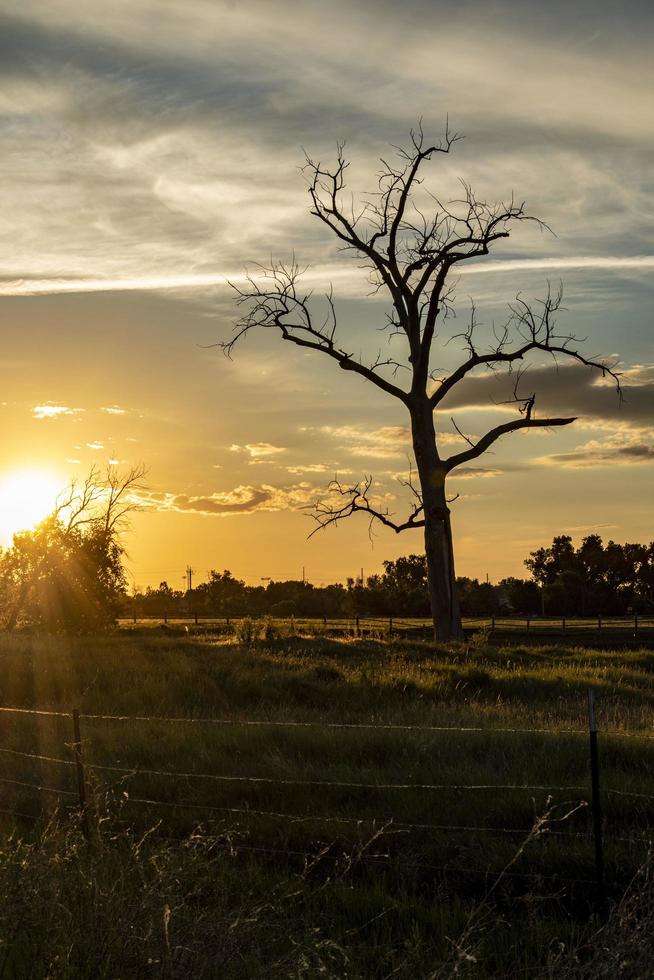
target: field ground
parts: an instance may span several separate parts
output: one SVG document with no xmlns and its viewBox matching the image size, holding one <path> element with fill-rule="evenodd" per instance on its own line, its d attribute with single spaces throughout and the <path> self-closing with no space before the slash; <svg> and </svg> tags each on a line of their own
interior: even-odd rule
<svg viewBox="0 0 654 980">
<path fill-rule="evenodd" d="M 646 858 L 653 814 L 654 654 L 646 649 L 595 650 L 560 646 L 495 646 L 482 635 L 466 645 L 437 648 L 418 641 L 296 635 L 242 643 L 208 634 L 179 634 L 145 627 L 102 637 L 69 640 L 18 635 L 0 637 L 0 705 L 58 712 L 62 715 L 0 712 L 0 786 L 3 828 L 0 884 L 7 899 L 0 909 L 0 977 L 301 977 L 368 978 L 613 976 L 606 943 L 591 941 L 598 913 L 591 830 L 586 697 L 591 688 L 597 698 L 608 891 L 614 901 Z M 90 846 L 80 833 L 70 711 L 80 710 L 84 761 L 94 810 Z M 532 835 L 529 829 L 544 815 L 547 821 Z"/>
<path fill-rule="evenodd" d="M 654 646 L 654 617 L 638 615 L 615 617 L 539 617 L 503 616 L 465 617 L 462 624 L 468 638 L 481 631 L 488 633 L 495 643 L 510 642 L 539 643 L 556 641 L 571 645 L 586 645 L 600 648 Z M 373 617 L 355 617 L 348 618 L 285 618 L 263 617 L 277 629 L 286 632 L 291 629 L 304 635 L 382 639 L 431 639 L 433 627 L 430 620 L 395 616 Z M 218 635 L 230 635 L 242 619 L 238 618 L 198 616 L 176 617 L 124 618 L 119 623 L 125 629 L 166 626 L 185 629 L 191 632 L 212 632 Z"/>
</svg>

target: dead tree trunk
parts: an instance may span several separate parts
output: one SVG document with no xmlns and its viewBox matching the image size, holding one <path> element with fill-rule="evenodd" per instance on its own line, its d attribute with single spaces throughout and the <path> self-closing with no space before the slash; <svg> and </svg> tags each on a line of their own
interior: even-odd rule
<svg viewBox="0 0 654 980">
<path fill-rule="evenodd" d="M 237 342 L 255 328 L 274 328 L 282 339 L 300 348 L 321 353 L 347 372 L 352 372 L 402 403 L 409 412 L 420 488 L 404 481 L 414 494 L 413 508 L 406 520 L 396 520 L 371 494 L 371 475 L 347 488 L 336 479 L 329 485 L 330 496 L 315 503 L 317 527 L 326 527 L 357 512 L 398 533 L 423 527 L 429 590 L 435 637 L 441 641 L 463 637 L 456 587 L 450 515 L 445 489 L 446 477 L 457 467 L 477 459 L 506 434 L 525 429 L 570 425 L 575 418 L 535 417 L 536 392 L 521 392 L 520 384 L 530 357 L 566 358 L 611 377 L 620 393 L 619 374 L 609 362 L 582 355 L 573 335 L 558 332 L 555 321 L 562 294 L 550 294 L 534 308 L 518 295 L 503 325 L 486 328 L 478 344 L 478 324 L 473 302 L 469 322 L 462 332 L 446 337 L 443 326 L 455 298 L 449 276 L 463 263 L 487 256 L 493 245 L 509 236 L 512 225 L 529 221 L 546 228 L 517 202 L 486 204 L 463 182 L 464 198 L 447 205 L 434 198 L 431 213 L 424 211 L 425 194 L 413 197 L 422 182 L 420 169 L 436 155 L 449 153 L 458 138 L 447 129 L 441 143 L 426 145 L 421 128 L 411 133 L 411 146 L 399 150 L 399 164 L 383 161 L 377 189 L 357 208 L 346 191 L 345 174 L 348 164 L 339 145 L 337 160 L 331 168 L 307 159 L 305 170 L 313 215 L 324 223 L 344 247 L 363 259 L 374 293 L 383 289 L 390 303 L 387 318 L 390 335 L 405 340 L 407 359 L 398 361 L 391 350 L 368 363 L 352 354 L 352 339 L 342 345 L 337 338 L 336 312 L 330 288 L 318 319 L 313 316 L 311 294 L 300 285 L 302 271 L 294 259 L 289 265 L 274 261 L 256 277 L 247 275 L 245 287 L 235 286 L 237 301 L 244 311 L 231 338 L 219 344 L 229 356 Z M 478 436 L 468 436 L 450 419 L 465 448 L 445 459 L 439 455 L 434 418 L 450 392 L 474 373 L 502 369 L 513 374 L 513 393 L 504 404 L 513 404 L 517 415 Z M 455 336 L 463 342 L 462 360 L 449 374 L 438 376 L 433 367 L 435 343 L 442 348 Z M 395 380 L 404 368 L 413 376 L 410 390 Z"/>
<path fill-rule="evenodd" d="M 410 405 L 412 435 L 423 510 L 425 548 L 430 606 L 433 622 L 435 639 L 443 641 L 463 638 L 463 634 L 456 582 L 450 514 L 445 489 L 446 470 L 438 455 L 433 417 L 433 411 L 428 398 L 423 397 Z"/>
</svg>

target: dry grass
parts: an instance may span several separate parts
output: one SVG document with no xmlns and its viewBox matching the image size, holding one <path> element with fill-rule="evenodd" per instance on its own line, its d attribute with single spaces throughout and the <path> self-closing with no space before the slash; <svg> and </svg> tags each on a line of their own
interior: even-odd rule
<svg viewBox="0 0 654 980">
<path fill-rule="evenodd" d="M 591 933 L 592 886 L 563 879 L 592 879 L 593 868 L 586 807 L 552 830 L 578 832 L 579 838 L 542 832 L 516 855 L 519 843 L 549 806 L 557 817 L 587 795 L 541 791 L 431 791 L 299 786 L 288 781 L 358 782 L 376 787 L 390 783 L 588 785 L 587 740 L 584 735 L 523 735 L 324 728 L 323 723 L 584 729 L 586 689 L 592 685 L 598 696 L 601 728 L 650 732 L 654 715 L 653 658 L 648 651 L 595 651 L 560 648 L 441 648 L 406 642 L 359 642 L 297 637 L 242 644 L 151 632 L 86 640 L 49 640 L 28 636 L 0 638 L 1 702 L 7 704 L 89 713 L 317 723 L 311 728 L 212 726 L 190 723 L 83 721 L 84 751 L 87 763 L 286 780 L 280 785 L 96 773 L 96 790 L 103 845 L 91 868 L 78 840 L 60 821 L 42 837 L 19 822 L 18 837 L 6 842 L 3 885 L 23 882 L 30 866 L 30 906 L 37 917 L 50 915 L 44 897 L 73 887 L 64 874 L 107 892 L 92 914 L 94 932 L 84 940 L 84 906 L 67 913 L 77 956 L 93 956 L 100 921 L 117 905 L 137 919 L 141 868 L 175 868 L 182 904 L 196 910 L 186 919 L 172 908 L 170 922 L 179 924 L 180 948 L 200 949 L 194 971 L 159 951 L 155 976 L 231 976 L 226 967 L 212 974 L 202 917 L 216 921 L 216 943 L 231 935 L 218 913 L 225 893 L 257 933 L 256 948 L 240 976 L 427 977 L 451 968 L 478 976 L 549 976 L 562 942 L 569 970 L 572 952 Z M 642 833 L 654 814 L 649 801 L 606 796 L 608 874 L 616 897 L 642 859 L 643 848 L 613 838 Z M 66 758 L 72 735 L 69 719 L 0 715 L 0 747 Z M 604 787 L 654 794 L 647 741 L 601 736 Z M 74 789 L 71 768 L 0 754 L 0 776 Z M 54 797 L 4 783 L 2 807 L 30 812 L 52 811 Z M 63 965 L 33 976 L 131 976 L 128 956 L 146 954 L 136 943 L 135 952 L 111 953 L 104 973 L 65 972 Z M 162 874 L 151 902 L 142 900 L 150 936 L 161 942 L 166 874 Z M 255 918 L 249 901 L 266 909 L 277 888 L 298 898 L 307 915 L 275 897 L 278 919 L 268 911 Z M 400 823 L 486 827 L 486 832 L 401 828 Z M 280 973 L 257 973 L 253 963 L 272 962 L 275 956 L 285 961 Z M 2 940 L 24 929 L 9 906 Z M 207 848 L 216 859 L 210 881 L 198 872 Z M 248 809 L 293 814 L 297 821 L 235 812 Z M 160 808 L 133 803 L 137 796 L 185 806 Z M 452 950 L 466 950 L 472 936 L 476 952 L 470 961 Z M 305 856 L 320 856 L 306 877 Z M 134 857 L 136 834 L 148 837 Z M 351 823 L 323 822 L 319 817 L 349 819 Z"/>
</svg>

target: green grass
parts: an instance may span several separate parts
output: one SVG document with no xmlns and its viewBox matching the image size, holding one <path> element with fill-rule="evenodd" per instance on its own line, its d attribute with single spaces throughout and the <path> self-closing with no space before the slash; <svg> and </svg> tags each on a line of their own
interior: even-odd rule
<svg viewBox="0 0 654 980">
<path fill-rule="evenodd" d="M 543 976 L 556 939 L 574 945 L 593 911 L 593 855 L 587 806 L 559 825 L 555 820 L 589 798 L 588 740 L 585 732 L 587 690 L 596 691 L 600 730 L 652 734 L 654 718 L 654 654 L 646 650 L 600 651 L 549 646 L 435 649 L 422 643 L 295 637 L 244 648 L 227 641 L 144 630 L 88 639 L 49 639 L 24 635 L 0 637 L 0 704 L 60 711 L 188 719 L 179 722 L 81 720 L 85 763 L 189 773 L 184 778 L 88 770 L 99 815 L 101 844 L 90 854 L 54 796 L 0 781 L 1 808 L 55 816 L 48 828 L 6 815 L 0 886 L 19 896 L 5 907 L 0 950 L 0 976 L 22 976 L 427 977 L 448 960 L 472 910 L 484 910 L 486 926 L 474 932 L 480 948 L 466 967 L 472 976 Z M 608 879 L 617 896 L 645 855 L 644 844 L 615 839 L 642 835 L 654 818 L 654 801 L 604 794 Z M 650 742 L 601 734 L 602 788 L 654 795 Z M 0 713 L 0 748 L 71 759 L 72 720 Z M 74 768 L 0 752 L 0 777 L 76 791 Z M 325 728 L 323 723 L 484 728 L 482 733 Z M 580 786 L 580 791 L 460 790 L 462 784 Z M 514 859 L 535 818 L 551 808 L 554 834 L 540 834 Z M 312 723 L 306 728 L 193 723 L 206 718 Z M 272 778 L 280 784 L 204 779 L 192 773 Z M 446 785 L 445 790 L 383 789 L 387 783 Z M 548 728 L 565 734 L 509 734 L 501 728 Z M 296 785 L 299 781 L 366 784 L 366 787 Z M 455 832 L 403 823 L 486 828 Z M 247 809 L 292 815 L 296 820 L 241 812 Z M 134 803 L 135 797 L 179 805 L 163 807 Z M 509 871 L 485 902 L 488 890 L 510 862 Z M 166 904 L 176 928 L 163 929 Z M 35 923 L 45 916 L 49 938 Z"/>
</svg>

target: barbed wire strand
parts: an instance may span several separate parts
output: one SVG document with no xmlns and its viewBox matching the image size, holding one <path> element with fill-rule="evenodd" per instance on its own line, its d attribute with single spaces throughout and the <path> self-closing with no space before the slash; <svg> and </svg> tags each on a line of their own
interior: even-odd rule
<svg viewBox="0 0 654 980">
<path fill-rule="evenodd" d="M 80 719 L 91 721 L 133 722 L 155 724 L 177 724 L 210 725 L 230 727 L 260 727 L 313 729 L 318 730 L 355 730 L 415 732 L 427 734 L 436 733 L 535 735 L 585 736 L 589 733 L 584 729 L 520 728 L 472 726 L 443 726 L 364 722 L 312 722 L 259 719 L 197 718 L 185 716 L 152 716 L 90 713 L 80 713 Z M 64 718 L 70 719 L 72 713 L 57 710 L 26 708 L 10 706 L 0 706 L 0 712 Z M 599 730 L 601 736 L 654 740 L 654 734 L 637 733 L 614 730 Z"/>
<path fill-rule="evenodd" d="M 73 760 L 43 755 L 41 754 L 23 751 L 7 748 L 0 748 L 0 753 L 7 754 L 18 757 L 70 766 L 74 766 L 76 764 Z"/>
<path fill-rule="evenodd" d="M 596 880 L 592 879 L 566 877 L 538 872 L 514 872 L 505 870 L 495 871 L 460 867 L 458 868 L 398 860 L 391 855 L 371 854 L 364 853 L 356 856 L 355 861 L 366 860 L 394 862 L 404 867 L 439 871 L 450 874 L 469 874 L 502 878 L 507 877 L 533 880 L 534 878 L 596 885 Z M 234 852 L 246 851 L 295 856 L 302 857 L 306 859 L 309 855 L 302 851 L 258 847 L 238 844 L 234 846 Z M 319 859 L 340 860 L 348 855 L 332 855 L 326 853 L 321 855 Z"/>
<path fill-rule="evenodd" d="M 541 734 L 564 735 L 584 735 L 588 734 L 585 730 L 571 729 L 525 728 L 493 728 L 477 726 L 432 726 L 406 725 L 389 723 L 341 722 L 312 722 L 257 719 L 201 718 L 178 716 L 151 716 L 80 713 L 80 719 L 92 721 L 103 721 L 178 724 L 203 724 L 221 726 L 248 727 L 269 727 L 337 730 L 343 729 L 350 730 L 409 731 L 424 733 L 444 733 L 451 732 L 493 734 Z M 34 709 L 0 705 L 0 712 L 67 718 L 71 718 L 71 712 L 43 709 Z"/>
<path fill-rule="evenodd" d="M 0 783 L 19 786 L 36 790 L 40 792 L 47 792 L 65 796 L 78 797 L 77 793 L 71 790 L 65 790 L 53 787 L 45 786 L 23 781 L 16 780 L 4 777 L 0 777 Z"/>
<path fill-rule="evenodd" d="M 207 809 L 212 811 L 242 816 L 251 816 L 281 819 L 291 823 L 319 822 L 324 823 L 338 823 L 357 826 L 367 823 L 376 826 L 386 826 L 393 830 L 433 830 L 449 832 L 519 835 L 526 838 L 532 830 L 528 828 L 514 828 L 462 825 L 452 825 L 398 821 L 391 817 L 372 816 L 364 817 L 351 817 L 299 814 L 250 808 L 224 807 L 187 802 L 162 801 L 126 796 L 120 802 L 129 803 L 138 803 L 195 809 Z M 543 831 L 544 836 L 576 837 L 591 840 L 590 835 L 576 832 L 550 831 Z"/>
</svg>

